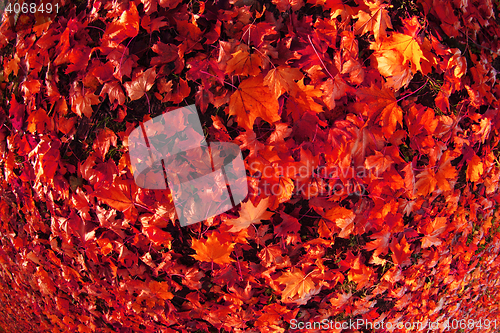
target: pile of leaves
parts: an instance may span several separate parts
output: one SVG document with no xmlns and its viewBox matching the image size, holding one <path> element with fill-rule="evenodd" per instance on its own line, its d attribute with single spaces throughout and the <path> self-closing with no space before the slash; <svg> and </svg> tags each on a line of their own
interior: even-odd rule
<svg viewBox="0 0 500 333">
<path fill-rule="evenodd" d="M 484 331 L 484 320 L 500 320 L 500 284 L 499 183 L 500 177 L 499 106 L 500 37 L 499 0 L 350 0 L 188 0 L 82 1 L 52 0 L 60 9 L 55 17 L 7 14 L 0 28 L 0 169 L 0 327 L 9 332 L 286 332 L 292 319 L 304 322 L 363 320 L 397 323 L 456 320 L 474 324 L 465 331 Z M 134 182 L 127 150 L 127 136 L 137 125 L 167 111 L 189 104 L 197 104 L 207 140 L 238 143 L 244 155 L 250 193 L 244 203 L 221 215 L 184 228 L 178 224 L 170 191 L 139 189 Z"/>
</svg>

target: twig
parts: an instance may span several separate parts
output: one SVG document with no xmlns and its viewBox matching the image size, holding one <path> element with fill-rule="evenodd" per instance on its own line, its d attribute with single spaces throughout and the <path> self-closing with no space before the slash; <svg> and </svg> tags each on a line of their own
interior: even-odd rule
<svg viewBox="0 0 500 333">
<path fill-rule="evenodd" d="M 266 56 L 268 55 L 262 53 L 261 51 L 254 47 L 251 48 L 253 49 L 259 53 L 262 57 L 266 57 L 271 65 L 272 65 L 274 69 L 276 69 L 275 65 L 274 65 L 269 57 L 270 56 Z"/>
<path fill-rule="evenodd" d="M 397 103 L 406 98 L 414 94 L 420 90 L 425 87 L 428 82 L 428 80 L 426 80 L 426 81 L 421 87 L 414 91 L 398 99 L 396 102 Z"/>
<path fill-rule="evenodd" d="M 317 51 L 313 44 L 311 39 L 309 35 L 308 36 L 308 40 L 321 63 L 325 70 L 329 75 L 332 79 L 333 81 L 334 79 L 333 75 L 329 72 L 327 68 Z"/>
<path fill-rule="evenodd" d="M 204 71 L 200 71 L 200 73 L 206 74 L 211 76 L 217 79 L 219 79 L 218 77 L 214 75 Z M 223 79 L 223 83 L 226 84 L 230 85 L 231 86 L 235 89 L 237 90 L 238 88 L 232 84 L 224 80 Z"/>
<path fill-rule="evenodd" d="M 135 37 L 132 37 L 125 48 L 122 54 L 122 56 L 120 62 L 120 68 L 119 70 L 121 75 L 122 71 L 122 64 L 124 55 L 129 46 L 131 42 Z"/>
</svg>

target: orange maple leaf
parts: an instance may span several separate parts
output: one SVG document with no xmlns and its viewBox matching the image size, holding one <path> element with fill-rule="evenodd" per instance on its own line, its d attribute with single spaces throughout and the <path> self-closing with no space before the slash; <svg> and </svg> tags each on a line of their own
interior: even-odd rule
<svg viewBox="0 0 500 333">
<path fill-rule="evenodd" d="M 403 55 L 399 51 L 393 50 L 386 50 L 374 52 L 372 56 L 375 61 L 374 63 L 381 75 L 383 75 L 386 79 L 385 85 L 395 90 L 398 90 L 403 87 L 407 86 L 413 77 L 413 74 L 410 67 L 407 62 L 405 64 Z"/>
<path fill-rule="evenodd" d="M 260 66 L 262 66 L 262 62 L 261 57 L 258 53 L 254 53 L 250 54 L 246 49 L 240 48 L 239 50 L 232 54 L 232 58 L 227 62 L 226 73 L 229 74 L 231 73 L 235 75 L 249 75 L 253 76 L 258 75 L 261 71 Z"/>
<path fill-rule="evenodd" d="M 123 105 L 125 102 L 125 96 L 123 92 L 123 90 L 118 80 L 113 80 L 115 81 L 107 82 L 105 83 L 101 91 L 100 96 L 104 96 L 104 94 L 108 94 L 109 99 L 112 104 L 113 102 L 117 101 L 119 105 Z"/>
<path fill-rule="evenodd" d="M 365 245 L 365 249 L 368 251 L 375 250 L 373 254 L 373 255 L 378 257 L 381 254 L 386 254 L 388 250 L 391 237 L 391 232 L 390 232 L 386 230 L 382 230 L 382 231 L 375 233 L 370 236 L 370 238 L 374 239 L 373 241 L 369 242 Z"/>
<path fill-rule="evenodd" d="M 137 213 L 133 199 L 133 191 L 132 187 L 135 187 L 135 183 L 132 181 L 123 181 L 121 182 L 117 182 L 112 186 L 108 188 L 101 187 L 95 190 L 93 194 L 97 198 L 109 206 L 120 211 L 124 212 L 126 216 L 131 217 L 136 217 Z"/>
<path fill-rule="evenodd" d="M 234 261 L 230 256 L 235 244 L 227 242 L 223 243 L 220 242 L 215 233 L 211 233 L 207 239 L 197 240 L 193 238 L 191 247 L 197 252 L 192 256 L 196 259 L 201 261 L 215 263 L 221 265 L 230 263 Z"/>
<path fill-rule="evenodd" d="M 70 100 L 76 114 L 81 117 L 82 114 L 89 118 L 91 117 L 93 110 L 91 106 L 99 103 L 99 97 L 93 93 L 89 93 L 85 95 L 77 94 L 76 96 L 72 96 Z"/>
<path fill-rule="evenodd" d="M 336 105 L 335 100 L 339 99 L 348 94 L 346 93 L 354 93 L 355 90 L 350 86 L 342 79 L 341 75 L 336 75 L 333 80 L 330 78 L 321 85 L 321 89 L 325 94 L 324 99 L 326 104 L 330 109 L 334 109 Z"/>
<path fill-rule="evenodd" d="M 312 272 L 306 275 L 301 270 L 296 268 L 292 268 L 292 270 L 285 273 L 275 280 L 281 284 L 285 284 L 286 286 L 282 293 L 282 301 L 286 303 L 290 302 L 300 304 L 306 304 L 309 299 L 313 296 L 320 292 L 321 286 L 316 287 L 316 285 L 310 276 Z"/>
<path fill-rule="evenodd" d="M 347 275 L 349 281 L 353 281 L 357 284 L 357 288 L 361 289 L 366 286 L 370 285 L 373 273 L 373 269 L 367 266 L 361 262 L 358 257 L 354 265 L 349 271 Z"/>
<path fill-rule="evenodd" d="M 373 32 L 376 42 L 382 37 L 386 37 L 386 29 L 388 28 L 392 29 L 392 24 L 388 12 L 385 8 L 390 5 L 386 4 L 381 4 L 381 0 L 377 0 L 374 2 L 365 2 L 368 11 L 361 10 L 353 17 L 358 19 L 354 26 L 356 36 L 357 35 L 362 35 L 368 32 Z"/>
<path fill-rule="evenodd" d="M 390 169 L 394 162 L 390 156 L 385 155 L 378 151 L 376 151 L 375 154 L 370 156 L 366 158 L 365 163 L 365 168 L 369 170 L 374 168 L 374 175 L 377 176 L 382 176 L 382 175 L 386 170 Z"/>
<path fill-rule="evenodd" d="M 297 91 L 298 87 L 295 81 L 303 78 L 302 72 L 297 68 L 292 68 L 288 66 L 279 66 L 276 68 L 272 68 L 267 74 L 264 79 L 264 84 L 266 84 L 274 94 L 275 98 L 279 98 L 283 93 L 287 92 L 293 94 Z"/>
<path fill-rule="evenodd" d="M 405 236 L 404 235 L 400 242 L 398 242 L 396 238 L 394 238 L 390 245 L 390 248 L 392 252 L 392 259 L 394 263 L 401 266 L 405 266 L 410 264 L 411 263 L 410 258 L 411 253 L 410 249 L 410 245 L 406 240 Z"/>
<path fill-rule="evenodd" d="M 436 173 L 436 177 L 438 187 L 443 191 L 447 191 L 451 190 L 450 181 L 456 178 L 458 174 L 456 168 L 450 163 L 455 157 L 450 154 L 452 153 L 448 150 L 443 153 L 441 160 L 445 162 L 440 164 L 437 172 Z"/>
<path fill-rule="evenodd" d="M 122 11 L 121 16 L 116 20 L 108 25 L 106 30 L 104 34 L 101 39 L 103 44 L 107 44 L 111 47 L 115 47 L 127 38 L 137 36 L 139 29 L 139 25 L 140 17 L 136 6 L 134 3 L 130 3 L 129 8 L 126 10 Z"/>
<path fill-rule="evenodd" d="M 249 130 L 253 129 L 253 124 L 256 118 L 260 117 L 271 124 L 280 119 L 278 112 L 279 107 L 277 99 L 272 95 L 267 86 L 265 86 L 262 75 L 248 78 L 240 83 L 237 91 L 232 94 L 229 104 L 229 114 L 237 117 L 239 125 Z"/>
<path fill-rule="evenodd" d="M 346 238 L 353 232 L 354 226 L 354 222 L 355 214 L 351 210 L 344 208 L 340 206 L 336 206 L 325 213 L 325 218 L 335 223 L 339 227 L 342 229 L 338 236 L 342 238 Z"/>
<path fill-rule="evenodd" d="M 18 54 L 17 53 L 9 60 L 8 58 L 4 59 L 4 79 L 8 79 L 10 73 L 13 72 L 16 77 L 18 75 L 20 59 Z"/>
<path fill-rule="evenodd" d="M 304 85 L 304 79 L 302 79 L 297 82 L 299 89 L 295 95 L 291 95 L 288 99 L 286 104 L 288 113 L 291 114 L 294 121 L 298 121 L 302 118 L 303 114 L 310 112 L 314 113 L 318 113 L 323 112 L 323 108 L 320 104 L 315 101 L 315 99 L 320 99 L 325 95 L 320 89 L 316 89 L 314 85 Z"/>
<path fill-rule="evenodd" d="M 404 62 L 409 61 L 411 62 L 411 67 L 413 72 L 422 71 L 421 62 L 422 60 L 429 61 L 424 55 L 423 50 L 420 45 L 414 37 L 409 35 L 398 33 L 392 33 L 389 38 L 384 38 L 378 43 L 372 44 L 371 48 L 380 51 L 389 50 L 393 49 L 396 50 L 402 54 L 404 58 Z"/>
<path fill-rule="evenodd" d="M 363 108 L 363 112 L 375 121 L 377 119 L 381 124 L 383 132 L 386 137 L 390 137 L 394 132 L 398 123 L 402 126 L 403 114 L 402 109 L 399 107 L 392 91 L 388 89 L 379 89 L 372 85 L 370 88 L 364 88 L 358 89 L 357 94 Z"/>
<path fill-rule="evenodd" d="M 46 112 L 44 109 L 40 108 L 33 112 L 32 112 L 28 118 L 28 123 L 27 130 L 32 133 L 39 132 L 37 133 L 42 133 L 45 131 L 46 127 L 50 127 L 51 123 L 51 118 L 48 117 Z"/>
<path fill-rule="evenodd" d="M 233 227 L 228 231 L 237 232 L 248 227 L 252 224 L 260 224 L 261 220 L 265 220 L 270 218 L 274 213 L 266 210 L 269 206 L 269 197 L 261 200 L 257 206 L 254 206 L 250 200 L 241 204 L 240 217 L 235 219 L 226 220 L 226 223 Z"/>
<path fill-rule="evenodd" d="M 347 293 L 338 293 L 335 298 L 332 297 L 329 301 L 335 309 L 339 309 L 349 302 L 352 296 L 352 292 L 350 291 Z"/>
<path fill-rule="evenodd" d="M 100 249 L 102 254 L 105 256 L 106 256 L 112 252 L 113 250 L 113 243 L 107 238 L 101 238 L 96 241 L 99 246 Z"/>
<path fill-rule="evenodd" d="M 437 183 L 436 176 L 435 178 L 435 173 L 431 168 L 427 168 L 427 169 L 417 175 L 418 180 L 415 184 L 415 189 L 417 190 L 417 194 L 419 195 L 426 196 L 432 192 L 434 190 Z"/>
<path fill-rule="evenodd" d="M 437 217 L 430 223 L 425 227 L 424 237 L 422 239 L 422 248 L 427 248 L 433 245 L 440 245 L 442 242 L 438 237 L 446 230 L 447 226 L 447 217 Z"/>
<path fill-rule="evenodd" d="M 416 192 L 415 183 L 415 175 L 411 161 L 410 163 L 406 163 L 408 164 L 401 170 L 405 173 L 404 182 L 406 190 L 406 193 L 409 199 L 414 199 L 415 197 L 415 190 Z"/>
<path fill-rule="evenodd" d="M 145 225 L 147 226 L 143 226 L 142 231 L 148 238 L 154 244 L 159 246 L 163 245 L 170 250 L 171 246 L 171 242 L 173 239 L 170 233 L 166 232 L 159 228 L 153 225 Z"/>
<path fill-rule="evenodd" d="M 171 299 L 175 296 L 170 292 L 168 291 L 169 287 L 167 282 L 160 282 L 152 280 L 151 280 L 148 285 L 151 292 L 158 296 L 161 299 L 166 300 Z"/>
</svg>

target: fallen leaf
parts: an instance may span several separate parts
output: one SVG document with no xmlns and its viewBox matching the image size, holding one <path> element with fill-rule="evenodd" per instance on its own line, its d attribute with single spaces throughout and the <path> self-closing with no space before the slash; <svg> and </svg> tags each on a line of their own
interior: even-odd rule
<svg viewBox="0 0 500 333">
<path fill-rule="evenodd" d="M 287 303 L 306 304 L 309 299 L 320 291 L 321 287 L 317 287 L 316 285 L 310 276 L 310 272 L 307 276 L 301 270 L 296 268 L 292 268 L 292 270 L 286 272 L 281 275 L 276 281 L 286 286 L 282 293 L 282 302 Z"/>
<path fill-rule="evenodd" d="M 273 93 L 276 99 L 280 97 L 283 93 L 287 92 L 293 94 L 297 91 L 298 87 L 295 81 L 303 78 L 303 74 L 300 70 L 296 68 L 292 68 L 288 66 L 279 66 L 279 67 L 271 69 L 267 74 L 264 79 L 264 84 L 268 86 Z"/>
<path fill-rule="evenodd" d="M 403 117 L 403 110 L 399 107 L 392 91 L 384 88 L 379 89 L 372 85 L 370 88 L 360 88 L 356 93 L 361 103 L 363 103 L 364 111 L 374 121 L 378 120 L 386 137 L 390 137 L 396 129 L 397 124 L 402 125 Z"/>
<path fill-rule="evenodd" d="M 153 281 L 150 281 L 148 285 L 151 292 L 158 296 L 160 299 L 165 300 L 171 299 L 175 296 L 169 291 L 169 288 L 168 283 L 164 282 L 160 282 L 152 280 Z"/>
<path fill-rule="evenodd" d="M 265 85 L 264 86 L 263 76 L 259 75 L 257 76 L 248 78 L 241 82 L 237 90 L 232 95 L 229 102 L 229 114 L 237 116 L 238 124 L 244 128 L 249 130 L 253 130 L 253 125 L 256 118 L 260 117 L 271 124 L 281 119 L 278 113 L 279 106 L 276 99 Z"/>
<path fill-rule="evenodd" d="M 192 248 L 196 251 L 196 255 L 191 255 L 196 259 L 202 261 L 214 263 L 221 265 L 228 264 L 234 261 L 230 256 L 235 244 L 226 242 L 227 243 L 220 243 L 215 233 L 211 233 L 207 239 L 203 239 L 199 240 L 195 239 L 192 240 Z"/>
<path fill-rule="evenodd" d="M 85 115 L 89 119 L 92 115 L 93 111 L 92 106 L 99 103 L 99 97 L 93 93 L 89 93 L 85 95 L 78 94 L 76 97 L 71 97 L 71 103 L 74 108 L 74 112 L 79 116 Z"/>
<path fill-rule="evenodd" d="M 250 54 L 247 50 L 241 49 L 232 54 L 232 58 L 227 62 L 226 73 L 236 75 L 248 75 L 253 76 L 258 75 L 261 71 L 260 66 L 262 66 L 261 56 L 257 53 Z"/>
<path fill-rule="evenodd" d="M 98 151 L 98 156 L 103 160 L 105 156 L 109 150 L 110 146 L 112 145 L 116 147 L 117 143 L 117 137 L 113 131 L 107 128 L 103 128 L 105 129 L 100 129 L 97 134 L 96 138 L 93 144 L 93 148 L 97 153 Z"/>
<path fill-rule="evenodd" d="M 124 84 L 127 93 L 131 100 L 135 100 L 139 99 L 144 96 L 145 93 L 151 89 L 155 82 L 156 78 L 156 72 L 154 67 L 150 68 L 144 72 L 140 71 L 136 72 L 133 77 L 132 81 L 126 82 Z"/>
<path fill-rule="evenodd" d="M 376 49 L 377 50 L 388 50 L 392 49 L 396 50 L 402 54 L 404 58 L 404 62 L 409 61 L 411 62 L 411 67 L 413 72 L 422 71 L 421 62 L 422 60 L 430 61 L 424 55 L 423 51 L 419 43 L 415 39 L 414 37 L 405 34 L 397 33 L 392 33 L 391 36 L 382 40 Z"/>
<path fill-rule="evenodd" d="M 469 162 L 468 161 L 466 174 L 467 176 L 467 180 L 472 182 L 476 182 L 480 180 L 482 173 L 483 175 L 484 169 L 483 164 L 480 158 L 475 153 Z"/>
<path fill-rule="evenodd" d="M 243 229 L 247 228 L 252 224 L 259 224 L 263 220 L 269 219 L 274 213 L 266 210 L 269 206 L 269 197 L 261 200 L 255 207 L 250 200 L 241 204 L 240 217 L 235 219 L 231 219 L 224 221 L 228 224 L 233 227 L 228 231 L 237 232 Z"/>
<path fill-rule="evenodd" d="M 386 86 L 398 91 L 401 88 L 406 88 L 413 77 L 409 63 L 404 61 L 404 57 L 399 51 L 390 49 L 392 50 L 377 51 L 372 54 L 373 59 L 375 60 L 375 64 L 379 71 L 386 79 Z"/>
<path fill-rule="evenodd" d="M 376 41 L 380 40 L 381 37 L 386 37 L 386 28 L 393 29 L 390 17 L 388 12 L 385 8 L 389 6 L 388 4 L 382 4 L 380 0 L 377 0 L 373 2 L 364 2 L 367 6 L 367 11 L 361 9 L 354 17 L 359 19 L 354 26 L 354 30 L 356 35 L 362 35 L 368 32 L 373 32 Z"/>
</svg>

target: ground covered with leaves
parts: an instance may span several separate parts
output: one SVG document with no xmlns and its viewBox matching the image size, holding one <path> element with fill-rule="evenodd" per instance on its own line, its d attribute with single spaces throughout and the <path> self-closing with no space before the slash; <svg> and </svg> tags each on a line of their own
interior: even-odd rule
<svg viewBox="0 0 500 333">
<path fill-rule="evenodd" d="M 328 0 L 188 0 L 83 1 L 51 0 L 57 15 L 5 13 L 0 30 L 0 186 L 0 325 L 6 332 L 287 332 L 297 327 L 294 323 L 365 321 L 386 323 L 386 331 L 413 331 L 396 324 L 438 322 L 442 331 L 493 331 L 500 329 L 499 137 L 500 3 L 496 0 L 400 0 L 396 1 Z M 244 155 L 250 195 L 241 205 L 221 215 L 187 227 L 179 227 L 170 191 L 141 189 L 135 185 L 127 150 L 127 136 L 139 123 L 173 109 L 195 103 L 208 141 L 237 142 Z M 367 327 L 350 328 L 344 331 L 371 332 Z"/>
</svg>

